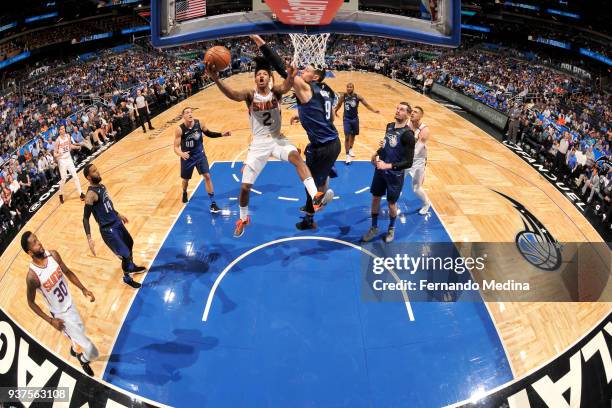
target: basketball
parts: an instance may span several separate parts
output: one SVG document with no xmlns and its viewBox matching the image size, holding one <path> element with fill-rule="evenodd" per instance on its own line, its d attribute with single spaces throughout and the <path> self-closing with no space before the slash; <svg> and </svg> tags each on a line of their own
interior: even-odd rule
<svg viewBox="0 0 612 408">
<path fill-rule="evenodd" d="M 230 51 L 226 47 L 222 46 L 215 46 L 207 50 L 204 59 L 205 65 L 214 64 L 216 71 L 221 71 L 225 69 L 229 66 L 231 58 Z"/>
</svg>

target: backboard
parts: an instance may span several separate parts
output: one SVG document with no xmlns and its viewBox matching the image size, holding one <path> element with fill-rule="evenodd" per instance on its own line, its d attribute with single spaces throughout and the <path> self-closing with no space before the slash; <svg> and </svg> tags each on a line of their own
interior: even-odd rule
<svg viewBox="0 0 612 408">
<path fill-rule="evenodd" d="M 277 34 L 300 33 L 308 34 L 331 33 L 365 35 L 411 40 L 416 42 L 453 47 L 458 46 L 460 41 L 460 0 L 152 0 L 152 44 L 157 47 L 174 46 L 198 41 L 255 34 Z"/>
</svg>

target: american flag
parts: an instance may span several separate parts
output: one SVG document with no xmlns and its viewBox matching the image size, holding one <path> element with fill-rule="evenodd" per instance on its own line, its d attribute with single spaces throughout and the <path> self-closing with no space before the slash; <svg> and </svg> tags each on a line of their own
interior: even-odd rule
<svg viewBox="0 0 612 408">
<path fill-rule="evenodd" d="M 201 17 L 206 15 L 206 0 L 177 0 L 175 8 L 175 17 L 176 21 L 183 21 Z"/>
</svg>

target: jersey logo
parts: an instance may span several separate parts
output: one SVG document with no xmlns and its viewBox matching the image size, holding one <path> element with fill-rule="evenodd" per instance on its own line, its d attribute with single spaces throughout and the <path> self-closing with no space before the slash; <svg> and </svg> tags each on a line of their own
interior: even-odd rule
<svg viewBox="0 0 612 408">
<path fill-rule="evenodd" d="M 330 96 L 329 92 L 324 90 L 320 90 L 320 94 L 325 98 L 329 98 Z"/>
<path fill-rule="evenodd" d="M 57 283 L 62 277 L 61 267 L 60 269 L 59 265 L 57 268 L 50 276 L 42 285 L 44 289 L 48 292 L 50 292 Z"/>
<path fill-rule="evenodd" d="M 387 138 L 385 139 L 387 140 L 391 148 L 395 148 L 396 147 L 398 142 L 397 139 L 397 135 L 393 134 L 389 134 Z"/>
</svg>

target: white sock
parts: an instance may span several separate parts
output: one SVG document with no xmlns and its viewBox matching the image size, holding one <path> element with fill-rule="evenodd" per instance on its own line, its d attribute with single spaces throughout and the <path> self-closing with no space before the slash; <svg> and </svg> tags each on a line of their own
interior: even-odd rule
<svg viewBox="0 0 612 408">
<path fill-rule="evenodd" d="M 305 179 L 304 178 L 303 183 L 308 193 L 311 197 L 312 198 L 314 198 L 318 191 L 313 178 L 309 177 Z"/>
<path fill-rule="evenodd" d="M 246 220 L 248 216 L 248 206 L 244 207 L 240 206 L 240 218 L 241 220 L 246 221 Z"/>
<path fill-rule="evenodd" d="M 353 150 L 351 147 L 349 150 L 349 153 L 347 154 L 352 155 L 353 154 Z"/>
</svg>

